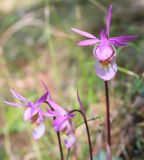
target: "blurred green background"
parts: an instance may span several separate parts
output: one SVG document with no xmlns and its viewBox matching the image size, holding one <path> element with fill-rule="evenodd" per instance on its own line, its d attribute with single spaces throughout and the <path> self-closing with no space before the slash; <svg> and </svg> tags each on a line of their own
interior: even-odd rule
<svg viewBox="0 0 144 160">
<path fill-rule="evenodd" d="M 127 47 L 117 49 L 118 54 L 117 58 L 117 62 L 119 66 L 119 71 L 116 77 L 110 82 L 112 135 L 112 142 L 113 160 L 144 160 L 144 86 L 143 82 L 144 76 L 144 28 L 144 0 L 72 0 L 27 0 L 23 1 L 17 0 L 1 0 L 0 5 L 0 93 L 0 160 L 59 160 L 59 150 L 57 143 L 56 135 L 53 130 L 51 123 L 46 122 L 47 129 L 46 136 L 35 142 L 31 135 L 32 128 L 29 122 L 23 122 L 23 109 L 14 108 L 4 104 L 3 100 L 15 101 L 9 91 L 10 88 L 14 89 L 31 100 L 35 101 L 44 91 L 42 86 L 40 80 L 46 82 L 55 100 L 67 109 L 79 108 L 76 96 L 76 90 L 78 89 L 86 108 L 88 118 L 92 118 L 99 115 L 100 119 L 89 122 L 93 146 L 93 154 L 96 160 L 104 160 L 105 150 L 104 135 L 105 131 L 104 127 L 105 115 L 105 102 L 103 82 L 95 75 L 94 65 L 95 61 L 92 55 L 92 51 L 93 47 L 79 47 L 75 44 L 82 38 L 76 34 L 71 32 L 70 28 L 75 27 L 94 34 L 98 36 L 100 31 L 105 25 L 104 20 L 108 6 L 113 2 L 113 13 L 111 29 L 111 36 L 126 35 L 138 35 L 138 39 Z M 89 155 L 88 151 L 87 140 L 84 126 L 80 126 L 76 131 L 77 142 L 71 150 L 70 160 L 87 160 Z M 75 119 L 75 125 L 83 120 L 78 115 Z M 65 150 L 65 156 L 68 151 Z"/>
</svg>

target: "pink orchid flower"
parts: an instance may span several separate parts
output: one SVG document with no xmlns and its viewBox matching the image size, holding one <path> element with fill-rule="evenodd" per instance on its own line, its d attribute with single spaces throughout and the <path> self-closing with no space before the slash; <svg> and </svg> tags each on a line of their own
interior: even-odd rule
<svg viewBox="0 0 144 160">
<path fill-rule="evenodd" d="M 27 108 L 24 113 L 24 119 L 25 121 L 30 120 L 34 127 L 34 129 L 32 133 L 33 137 L 33 138 L 37 140 L 38 139 L 42 136 L 43 136 L 45 132 L 44 117 L 42 110 L 41 111 L 40 107 L 45 100 L 47 99 L 48 93 L 47 91 L 43 96 L 42 96 L 34 103 L 30 101 L 15 91 L 14 90 L 10 90 L 13 96 L 24 103 L 20 104 L 7 101 L 3 101 L 7 104 L 12 106 L 21 107 L 26 106 Z"/>
<path fill-rule="evenodd" d="M 82 35 L 88 38 L 90 38 L 89 39 L 81 41 L 77 44 L 80 46 L 84 46 L 93 45 L 95 46 L 93 52 L 93 54 L 96 59 L 95 70 L 96 68 L 96 73 L 99 77 L 105 81 L 111 80 L 116 74 L 117 70 L 117 65 L 115 61 L 116 57 L 116 51 L 114 47 L 115 46 L 121 47 L 123 46 L 127 46 L 129 42 L 137 38 L 135 37 L 137 36 L 125 36 L 113 37 L 111 38 L 109 37 L 110 33 L 110 27 L 112 12 L 112 5 L 110 5 L 106 18 L 106 29 L 102 30 L 100 33 L 100 39 L 93 35 L 84 31 L 78 29 L 72 28 L 72 32 L 73 31 Z"/>
<path fill-rule="evenodd" d="M 72 113 L 69 113 L 60 106 L 54 102 L 51 98 L 50 96 L 49 98 L 46 99 L 48 100 L 46 100 L 52 109 L 48 110 L 47 114 L 46 112 L 45 115 L 46 117 L 48 112 L 48 116 L 55 117 L 54 122 L 53 120 L 53 125 L 56 132 L 59 131 L 63 131 L 66 135 L 67 137 L 64 142 L 65 142 L 65 146 L 68 148 L 69 148 L 75 143 L 76 139 L 75 135 L 74 134 L 74 129 L 72 123 L 72 118 L 76 115 Z"/>
</svg>

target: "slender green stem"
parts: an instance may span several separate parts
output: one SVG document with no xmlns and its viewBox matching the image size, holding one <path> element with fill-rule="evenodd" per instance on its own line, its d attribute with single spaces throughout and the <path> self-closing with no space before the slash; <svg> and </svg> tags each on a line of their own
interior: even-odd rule
<svg viewBox="0 0 144 160">
<path fill-rule="evenodd" d="M 69 148 L 67 153 L 67 157 L 66 160 L 68 160 L 70 155 L 70 148 Z"/>
<path fill-rule="evenodd" d="M 79 112 L 81 114 L 84 120 L 84 121 L 86 128 L 88 140 L 89 146 L 90 160 L 93 160 L 92 151 L 92 146 L 90 134 L 88 125 L 87 121 L 86 116 L 81 110 L 75 109 L 76 110 L 72 110 L 68 113 Z"/>
<path fill-rule="evenodd" d="M 111 149 L 111 131 L 110 116 L 110 111 L 109 98 L 109 94 L 108 81 L 105 81 L 105 89 L 106 103 L 106 120 L 107 134 L 107 160 L 112 160 Z"/>
<path fill-rule="evenodd" d="M 99 118 L 99 116 L 95 117 L 92 118 L 87 120 L 87 122 L 93 121 Z M 80 122 L 82 123 L 77 124 L 75 128 L 77 129 L 78 127 L 86 123 L 84 122 Z"/>
</svg>

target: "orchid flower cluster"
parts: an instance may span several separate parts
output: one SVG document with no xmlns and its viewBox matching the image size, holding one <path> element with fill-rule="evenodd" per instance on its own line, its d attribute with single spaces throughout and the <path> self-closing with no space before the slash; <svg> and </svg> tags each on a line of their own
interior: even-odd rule
<svg viewBox="0 0 144 160">
<path fill-rule="evenodd" d="M 93 160 L 92 151 L 92 147 L 89 130 L 87 122 L 86 116 L 83 105 L 80 99 L 78 92 L 77 93 L 77 98 L 79 103 L 80 109 L 76 110 L 67 111 L 53 100 L 47 87 L 43 82 L 44 87 L 46 91 L 36 102 L 32 102 L 15 91 L 11 90 L 12 95 L 17 99 L 23 103 L 16 103 L 5 101 L 6 104 L 16 107 L 22 107 L 27 106 L 23 116 L 25 121 L 30 121 L 34 128 L 32 134 L 33 138 L 37 140 L 37 139 L 41 138 L 44 134 L 46 129 L 45 124 L 46 119 L 53 119 L 53 126 L 54 130 L 58 133 L 63 131 L 67 137 L 64 142 L 67 149 L 72 147 L 76 140 L 75 133 L 75 129 L 73 125 L 73 119 L 75 116 L 75 111 L 79 112 L 82 116 L 86 127 L 89 145 L 90 155 L 90 159 Z M 112 160 L 111 151 L 111 146 L 110 119 L 109 98 L 108 85 L 108 81 L 112 79 L 116 75 L 117 71 L 117 67 L 116 60 L 117 55 L 115 47 L 127 46 L 130 41 L 134 40 L 137 36 L 124 36 L 114 37 L 110 38 L 110 27 L 112 12 L 112 5 L 110 5 L 106 18 L 106 28 L 100 32 L 100 39 L 93 35 L 84 31 L 78 29 L 72 28 L 72 32 L 73 31 L 86 37 L 90 39 L 80 41 L 77 45 L 82 46 L 94 45 L 93 54 L 96 61 L 95 67 L 96 73 L 105 83 L 106 101 L 106 107 L 107 137 L 107 160 Z M 63 160 L 62 148 L 60 143 L 61 159 Z M 43 110 L 44 103 L 47 107 Z M 59 133 L 58 138 L 61 144 Z"/>
<path fill-rule="evenodd" d="M 76 140 L 74 133 L 74 128 L 72 122 L 72 117 L 73 119 L 75 115 L 76 114 L 67 112 L 65 109 L 60 106 L 53 100 L 52 99 L 48 90 L 48 89 L 44 83 L 45 89 L 46 87 L 46 92 L 35 102 L 34 103 L 29 100 L 21 95 L 15 91 L 14 90 L 10 90 L 12 94 L 14 97 L 15 98 L 21 101 L 23 103 L 15 103 L 7 101 L 4 102 L 7 104 L 16 107 L 22 107 L 26 106 L 26 109 L 23 116 L 24 120 L 25 121 L 29 120 L 33 126 L 34 128 L 33 132 L 32 133 L 33 138 L 36 140 L 40 138 L 44 135 L 46 129 L 44 123 L 45 119 L 54 117 L 53 124 L 54 129 L 56 132 L 61 131 L 62 131 L 67 135 L 67 139 L 65 141 L 65 145 L 68 149 L 69 148 L 73 145 Z M 46 111 L 43 111 L 42 106 L 44 104 L 48 104 L 49 108 L 47 107 L 46 106 Z"/>
</svg>

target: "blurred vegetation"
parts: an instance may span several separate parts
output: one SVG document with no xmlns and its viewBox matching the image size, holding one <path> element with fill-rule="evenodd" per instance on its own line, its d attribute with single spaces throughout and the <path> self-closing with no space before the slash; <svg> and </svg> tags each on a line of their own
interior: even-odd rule
<svg viewBox="0 0 144 160">
<path fill-rule="evenodd" d="M 75 27 L 92 33 L 98 36 L 100 31 L 104 26 L 104 16 L 109 5 L 113 2 L 113 13 L 111 29 L 111 36 L 124 35 L 138 35 L 138 39 L 132 44 L 125 48 L 117 49 L 118 54 L 117 61 L 119 67 L 119 71 L 115 79 L 110 82 L 111 91 L 111 105 L 113 153 L 114 160 L 143 160 L 144 154 L 144 83 L 144 38 L 143 40 L 144 32 L 143 28 L 144 26 L 143 18 L 144 12 L 144 1 L 127 0 L 123 1 L 101 0 L 28 0 L 24 1 L 14 0 L 2 0 L 0 3 L 0 17 L 1 21 L 0 26 L 0 102 L 1 109 L 0 116 L 0 160 L 30 160 L 34 159 L 41 160 L 59 160 L 59 153 L 56 136 L 49 122 L 47 124 L 47 131 L 46 136 L 35 142 L 31 136 L 31 127 L 29 123 L 23 122 L 23 110 L 10 107 L 3 103 L 4 99 L 14 101 L 9 91 L 10 88 L 14 88 L 23 95 L 34 101 L 42 94 L 43 90 L 40 80 L 46 82 L 55 100 L 67 109 L 74 108 L 78 108 L 76 96 L 76 90 L 78 89 L 86 108 L 88 119 L 100 115 L 101 119 L 89 122 L 91 130 L 93 147 L 93 152 L 96 160 L 103 160 L 104 152 L 104 145 L 102 141 L 104 134 L 104 128 L 102 125 L 104 122 L 105 104 L 105 100 L 102 81 L 97 77 L 93 66 L 95 62 L 92 56 L 92 47 L 80 48 L 75 44 L 82 38 L 70 31 L 70 28 Z M 83 125 L 76 130 L 77 142 L 71 151 L 70 160 L 79 160 L 88 159 L 88 146 L 82 145 L 88 141 L 83 133 L 86 131 Z M 75 120 L 76 124 L 82 121 L 78 116 Z"/>
</svg>

